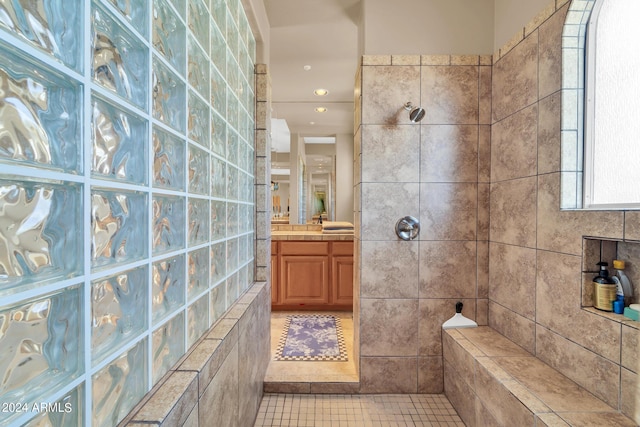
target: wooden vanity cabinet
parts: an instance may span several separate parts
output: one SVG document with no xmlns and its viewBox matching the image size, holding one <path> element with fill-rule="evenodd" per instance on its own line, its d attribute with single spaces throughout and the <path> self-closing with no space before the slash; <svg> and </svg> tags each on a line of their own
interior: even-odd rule
<svg viewBox="0 0 640 427">
<path fill-rule="evenodd" d="M 305 309 L 314 310 L 352 310 L 353 290 L 353 241 L 274 241 L 276 248 L 272 248 L 272 309 L 277 310 Z"/>
</svg>

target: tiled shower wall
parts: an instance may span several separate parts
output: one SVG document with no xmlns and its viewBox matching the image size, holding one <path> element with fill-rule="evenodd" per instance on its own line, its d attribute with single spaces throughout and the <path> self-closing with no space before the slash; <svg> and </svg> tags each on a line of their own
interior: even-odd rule
<svg viewBox="0 0 640 427">
<path fill-rule="evenodd" d="M 437 393 L 443 391 L 441 324 L 455 313 L 455 302 L 464 301 L 464 315 L 486 325 L 488 302 L 488 271 L 491 80 L 491 56 L 416 56 L 364 56 L 356 85 L 355 174 L 356 216 L 356 278 L 354 320 L 359 326 L 359 351 L 361 392 Z M 407 215 L 415 216 L 421 223 L 420 236 L 412 241 L 400 241 L 394 232 L 396 221 Z M 409 122 L 409 112 L 402 107 L 408 102 L 426 109 L 426 116 L 419 124 Z"/>
<path fill-rule="evenodd" d="M 592 246 L 583 236 L 627 242 L 618 244 L 618 254 L 625 257 L 628 265 L 638 266 L 637 250 L 626 250 L 640 239 L 640 214 L 629 211 L 561 211 L 561 152 L 562 122 L 575 121 L 576 106 L 561 104 L 564 89 L 573 90 L 571 78 L 563 78 L 562 48 L 563 28 L 570 4 L 564 1 L 551 4 L 508 45 L 494 55 L 491 166 L 489 324 L 614 407 L 631 417 L 635 416 L 638 378 L 638 347 L 639 331 L 633 322 L 624 322 L 581 305 L 590 305 L 589 298 L 583 295 L 583 280 L 590 281 L 594 273 L 581 273 L 595 270 Z M 565 63 L 569 71 L 574 70 L 573 63 Z M 579 8 L 585 2 L 575 2 Z"/>
<path fill-rule="evenodd" d="M 254 199 L 254 78 L 255 42 L 239 0 L 214 0 L 133 2 L 114 0 L 9 2 L 0 6 L 0 123 L 0 345 L 3 354 L 0 363 L 0 401 L 9 405 L 0 412 L 0 425 L 116 425 L 142 397 L 254 281 L 255 204 Z"/>
</svg>

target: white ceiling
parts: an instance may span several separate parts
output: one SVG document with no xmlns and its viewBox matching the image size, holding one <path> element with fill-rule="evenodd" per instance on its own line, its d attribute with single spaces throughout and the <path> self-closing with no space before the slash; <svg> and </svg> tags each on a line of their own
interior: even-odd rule
<svg viewBox="0 0 640 427">
<path fill-rule="evenodd" d="M 272 86 L 272 117 L 285 120 L 292 135 L 321 137 L 353 133 L 353 100 L 354 82 L 358 58 L 358 24 L 360 11 L 360 0 L 263 0 L 270 25 L 270 50 L 269 69 Z M 272 144 L 278 152 L 289 152 L 289 141 L 281 137 L 282 132 L 272 136 Z M 324 97 L 315 96 L 313 92 L 319 88 L 327 89 L 330 93 Z M 326 113 L 315 113 L 315 107 L 327 107 Z M 310 70 L 305 71 L 305 65 L 311 66 Z"/>
</svg>

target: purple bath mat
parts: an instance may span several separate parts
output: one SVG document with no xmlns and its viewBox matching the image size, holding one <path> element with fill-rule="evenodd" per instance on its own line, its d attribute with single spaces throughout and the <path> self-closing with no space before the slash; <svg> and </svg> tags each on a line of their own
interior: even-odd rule
<svg viewBox="0 0 640 427">
<path fill-rule="evenodd" d="M 277 348 L 274 360 L 283 361 L 348 361 L 347 354 L 340 319 L 330 315 L 289 315 L 286 319 L 284 329 Z"/>
</svg>

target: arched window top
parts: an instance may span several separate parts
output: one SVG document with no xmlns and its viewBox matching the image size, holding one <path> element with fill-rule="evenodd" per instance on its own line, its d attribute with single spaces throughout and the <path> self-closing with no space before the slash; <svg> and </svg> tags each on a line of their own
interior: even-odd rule
<svg viewBox="0 0 640 427">
<path fill-rule="evenodd" d="M 628 184 L 640 182 L 640 121 L 636 120 L 640 113 L 640 79 L 638 75 L 640 64 L 640 52 L 637 48 L 640 37 L 640 28 L 635 21 L 640 14 L 640 3 L 636 0 L 573 0 L 566 19 L 563 35 L 562 154 L 562 191 L 561 208 L 568 209 L 584 208 L 599 209 L 640 209 L 640 186 Z"/>
</svg>

